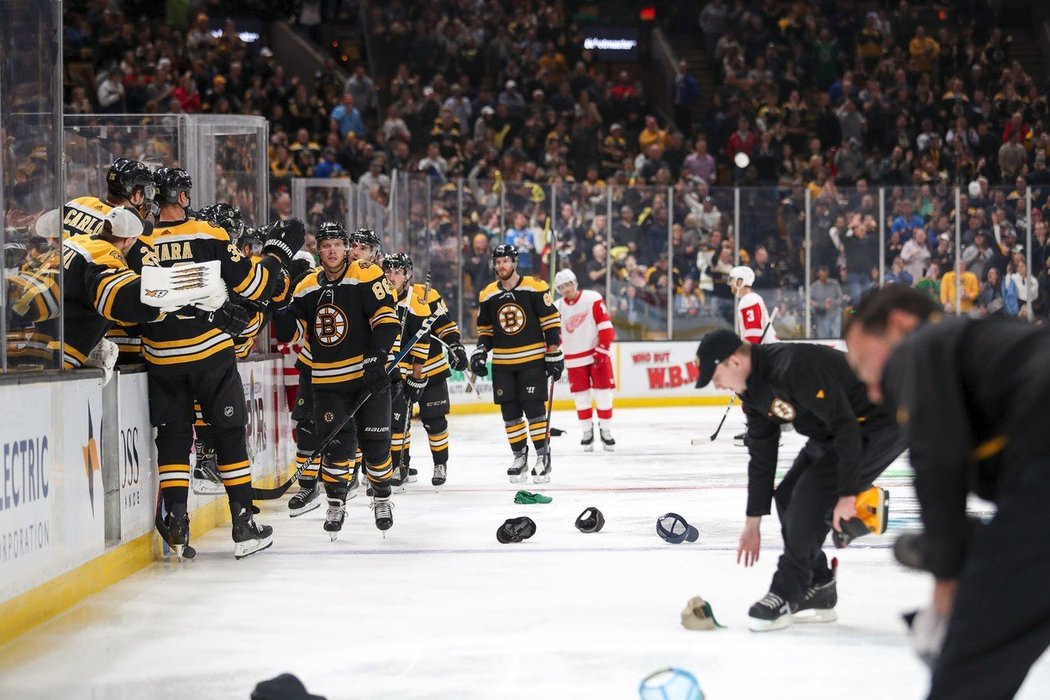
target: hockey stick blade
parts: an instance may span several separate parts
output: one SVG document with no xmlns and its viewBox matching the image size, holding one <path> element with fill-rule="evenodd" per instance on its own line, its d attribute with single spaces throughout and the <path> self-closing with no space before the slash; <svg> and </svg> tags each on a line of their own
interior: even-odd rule
<svg viewBox="0 0 1050 700">
<path fill-rule="evenodd" d="M 333 429 L 325 440 L 293 474 L 288 480 L 276 487 L 269 489 L 253 488 L 253 500 L 274 500 L 282 497 L 314 461 L 320 458 L 336 436 L 353 417 L 360 408 L 371 396 L 370 391 L 357 400 L 341 423 Z M 425 319 L 415 334 L 408 342 L 403 344 L 398 354 L 386 368 L 386 373 L 390 374 L 408 354 L 410 350 L 423 336 L 427 334 L 438 317 L 436 312 Z"/>
<path fill-rule="evenodd" d="M 550 436 L 561 436 L 567 433 L 566 431 L 555 427 L 550 427 Z"/>
</svg>

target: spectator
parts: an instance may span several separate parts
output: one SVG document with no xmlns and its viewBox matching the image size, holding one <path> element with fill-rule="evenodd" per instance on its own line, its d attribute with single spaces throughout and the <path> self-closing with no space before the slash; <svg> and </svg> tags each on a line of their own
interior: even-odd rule
<svg viewBox="0 0 1050 700">
<path fill-rule="evenodd" d="M 818 268 L 817 279 L 811 284 L 810 293 L 811 310 L 815 325 L 815 334 L 817 338 L 827 338 L 836 339 L 841 337 L 842 305 L 844 294 L 838 280 L 831 278 L 828 267 L 823 265 Z"/>
<path fill-rule="evenodd" d="M 325 147 L 322 152 L 322 160 L 314 170 L 314 177 L 319 178 L 335 178 L 344 176 L 344 171 L 342 166 L 336 160 L 336 153 L 334 149 L 330 147 Z"/>
<path fill-rule="evenodd" d="M 900 256 L 894 258 L 890 267 L 886 272 L 884 279 L 884 285 L 894 284 L 898 284 L 911 287 L 915 279 L 904 269 L 904 262 Z"/>
<path fill-rule="evenodd" d="M 706 138 L 701 137 L 696 140 L 694 152 L 688 155 L 683 162 L 683 172 L 701 180 L 707 184 L 711 184 L 714 180 L 716 169 L 715 159 L 708 151 L 708 143 Z"/>
<path fill-rule="evenodd" d="M 679 318 L 693 318 L 698 317 L 704 304 L 704 300 L 702 294 L 696 287 L 696 281 L 692 278 L 688 277 L 683 280 L 681 288 L 674 294 L 673 307 L 674 315 Z"/>
<path fill-rule="evenodd" d="M 125 89 L 122 80 L 122 75 L 118 67 L 111 70 L 100 73 L 96 79 L 98 84 L 97 96 L 100 113 L 120 114 L 125 112 Z"/>
<path fill-rule="evenodd" d="M 374 82 L 368 74 L 363 63 L 358 63 L 355 67 L 353 73 L 347 81 L 344 88 L 344 93 L 353 95 L 353 106 L 358 110 L 360 115 L 373 115 L 377 109 L 378 105 Z M 351 127 L 341 133 L 355 129 Z"/>
<path fill-rule="evenodd" d="M 363 138 L 368 135 L 360 112 L 356 106 L 354 94 L 350 92 L 344 92 L 341 104 L 335 107 L 330 115 L 333 130 L 337 132 L 341 137 L 345 137 L 352 132 L 358 137 Z"/>
<path fill-rule="evenodd" d="M 931 262 L 923 276 L 916 281 L 915 288 L 925 292 L 940 303 L 940 288 L 941 268 L 937 262 Z"/>
<path fill-rule="evenodd" d="M 534 255 L 536 248 L 536 240 L 533 232 L 528 226 L 528 218 L 525 213 L 518 211 L 513 216 L 513 222 L 506 232 L 503 242 L 515 246 L 519 253 L 518 263 L 521 274 L 525 275 L 533 273 Z"/>
<path fill-rule="evenodd" d="M 900 256 L 904 263 L 904 269 L 914 280 L 918 280 L 922 277 L 927 266 L 932 257 L 927 241 L 926 231 L 922 227 L 913 229 L 912 237 L 904 245 Z"/>
<path fill-rule="evenodd" d="M 974 274 L 968 271 L 966 262 L 960 258 L 956 263 L 955 269 L 944 274 L 941 280 L 940 293 L 940 298 L 946 313 L 953 313 L 960 312 L 965 314 L 971 311 L 980 294 L 980 283 Z M 958 285 L 959 301 L 957 305 L 957 284 Z"/>
<path fill-rule="evenodd" d="M 1026 164 L 1028 156 L 1025 148 L 1021 143 L 1021 133 L 1018 129 L 1010 133 L 1010 139 L 1000 147 L 998 154 L 998 162 L 1003 182 L 1011 182 L 1019 175 Z"/>
<path fill-rule="evenodd" d="M 1038 299 L 1040 289 L 1038 279 L 1028 274 L 1027 262 L 1022 255 L 1016 255 L 1013 264 L 1013 268 L 1006 277 L 1004 282 L 1013 286 L 1015 290 L 1017 306 L 1012 314 L 1007 310 L 1007 315 L 1020 315 L 1028 319 L 1031 312 L 1030 305 L 1034 306 Z"/>
<path fill-rule="evenodd" d="M 678 67 L 672 86 L 672 102 L 675 123 L 678 129 L 687 137 L 692 135 L 693 121 L 693 109 L 700 97 L 700 85 L 696 78 L 688 73 L 688 63 L 684 60 L 679 60 Z"/>
<path fill-rule="evenodd" d="M 1012 279 L 1001 279 L 997 269 L 993 267 L 988 269 L 985 282 L 982 287 L 978 304 L 986 314 L 993 315 L 1016 316 L 1018 309 L 1017 288 Z"/>
</svg>

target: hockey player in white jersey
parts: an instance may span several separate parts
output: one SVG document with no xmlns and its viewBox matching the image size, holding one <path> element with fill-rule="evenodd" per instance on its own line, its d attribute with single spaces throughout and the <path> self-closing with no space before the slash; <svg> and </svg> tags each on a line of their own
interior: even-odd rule
<svg viewBox="0 0 1050 700">
<path fill-rule="evenodd" d="M 571 393 L 574 399 L 583 434 L 581 444 L 585 451 L 593 451 L 594 433 L 592 418 L 594 404 L 597 408 L 600 437 L 604 449 L 611 452 L 616 445 L 611 432 L 614 380 L 610 350 L 615 334 L 602 296 L 596 290 L 579 290 L 576 275 L 569 269 L 562 269 L 555 275 L 555 285 L 561 297 L 555 302 L 562 319 L 562 345 Z"/>
<path fill-rule="evenodd" d="M 763 298 L 751 289 L 755 279 L 755 272 L 748 266 L 737 266 L 732 269 L 729 275 L 729 286 L 738 301 L 734 318 L 734 331 L 744 340 L 752 344 L 767 344 L 779 341 L 774 328 L 770 327 L 763 337 L 763 333 L 770 317 Z"/>
</svg>

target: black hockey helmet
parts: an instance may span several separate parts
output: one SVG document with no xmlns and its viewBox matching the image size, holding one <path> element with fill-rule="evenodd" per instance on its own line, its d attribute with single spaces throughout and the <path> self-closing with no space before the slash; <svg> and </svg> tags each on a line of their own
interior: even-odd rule
<svg viewBox="0 0 1050 700">
<path fill-rule="evenodd" d="M 385 272 L 391 269 L 400 269 L 407 275 L 413 271 L 413 263 L 411 258 L 406 252 L 398 252 L 386 257 L 382 262 L 382 268 Z"/>
<path fill-rule="evenodd" d="M 225 230 L 233 240 L 238 240 L 243 234 L 245 230 L 245 223 L 239 210 L 227 203 L 219 203 L 202 209 L 198 212 L 197 218 L 208 222 Z"/>
<path fill-rule="evenodd" d="M 161 167 L 154 172 L 153 181 L 157 190 L 156 195 L 157 202 L 163 205 L 178 204 L 178 195 L 184 191 L 188 197 L 192 187 L 192 180 L 188 173 L 182 168 L 175 168 Z"/>
<path fill-rule="evenodd" d="M 375 253 L 381 250 L 381 243 L 377 235 L 373 230 L 366 228 L 357 228 L 350 236 L 350 242 L 356 244 L 364 244 L 370 246 Z"/>
<path fill-rule="evenodd" d="M 317 230 L 316 237 L 317 244 L 324 240 L 335 239 L 341 240 L 349 246 L 350 238 L 342 224 L 338 222 L 329 221 L 321 223 Z"/>
<path fill-rule="evenodd" d="M 511 244 L 500 244 L 493 249 L 492 256 L 493 261 L 502 257 L 509 257 L 516 262 L 518 261 L 519 252 L 515 246 Z"/>
<path fill-rule="evenodd" d="M 130 200 L 137 192 L 141 191 L 147 201 L 153 201 L 155 194 L 155 187 L 153 178 L 148 167 L 139 161 L 126 158 L 117 158 L 109 168 L 106 176 L 107 188 L 108 193 L 111 197 L 123 200 Z"/>
<path fill-rule="evenodd" d="M 243 248 L 246 245 L 251 245 L 253 253 L 261 253 L 266 237 L 267 232 L 266 227 L 250 227 L 244 229 L 240 236 L 236 239 L 236 243 L 239 248 Z"/>
</svg>

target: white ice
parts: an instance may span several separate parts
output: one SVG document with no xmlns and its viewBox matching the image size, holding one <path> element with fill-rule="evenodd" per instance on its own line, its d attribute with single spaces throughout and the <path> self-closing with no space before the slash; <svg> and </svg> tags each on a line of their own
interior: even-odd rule
<svg viewBox="0 0 1050 700">
<path fill-rule="evenodd" d="M 904 460 L 892 466 L 880 483 L 891 490 L 891 532 L 833 553 L 840 558 L 838 621 L 758 634 L 747 630 L 747 608 L 766 592 L 781 545 L 775 516 L 765 519 L 761 560 L 753 570 L 737 566 L 734 555 L 745 504 L 746 450 L 732 446 L 743 419 L 735 409 L 716 444 L 692 448 L 690 438 L 710 435 L 723 410 L 716 407 L 618 410 L 615 423 L 616 453 L 582 453 L 575 414 L 556 412 L 552 423 L 569 433 L 554 440 L 554 478 L 549 485 L 524 487 L 553 496 L 551 505 L 514 506 L 515 487 L 505 477 L 509 454 L 498 415 L 452 416 L 450 482 L 439 491 L 430 486 L 430 459 L 421 425 L 414 425 L 413 461 L 421 480 L 395 499 L 395 527 L 384 536 L 376 529 L 364 494 L 351 502 L 346 528 L 334 544 L 321 529 L 324 507 L 298 519 L 288 519 L 285 500 L 264 504 L 260 520 L 275 527 L 272 549 L 235 562 L 227 526 L 196 540 L 196 560 L 154 564 L 0 649 L 0 698 L 247 698 L 256 682 L 289 670 L 302 678 L 310 692 L 332 698 L 636 698 L 639 679 L 664 666 L 679 666 L 696 675 L 708 700 L 757 698 L 870 697 L 918 700 L 927 692 L 928 672 L 912 652 L 900 614 L 927 602 L 929 579 L 896 566 L 889 548 L 896 531 L 916 525 L 916 510 Z M 709 632 L 684 631 L 678 620 L 682 606 L 694 594 L 706 597 L 725 629 Z M 668 545 L 655 535 L 656 518 L 667 511 L 680 513 L 701 531 L 696 544 Z M 504 519 L 525 514 L 537 521 L 538 533 L 524 544 L 500 545 L 494 533 Z M 1044 655 L 1018 697 L 1050 698 L 1050 663 Z M 586 506 L 600 507 L 608 522 L 600 534 L 580 534 L 572 524 Z M 785 468 L 802 443 L 798 434 L 787 434 L 780 454 Z"/>
</svg>

